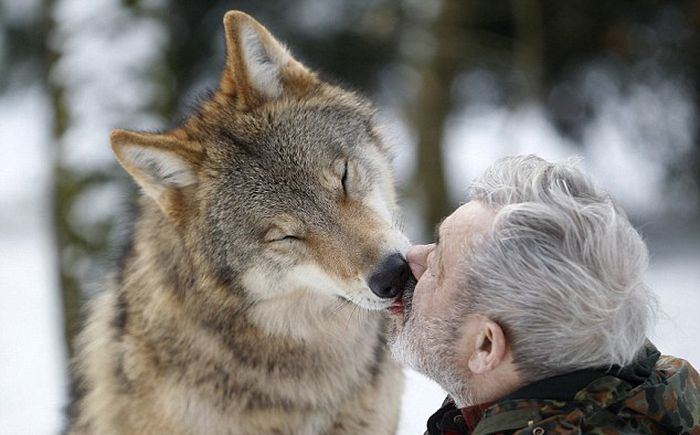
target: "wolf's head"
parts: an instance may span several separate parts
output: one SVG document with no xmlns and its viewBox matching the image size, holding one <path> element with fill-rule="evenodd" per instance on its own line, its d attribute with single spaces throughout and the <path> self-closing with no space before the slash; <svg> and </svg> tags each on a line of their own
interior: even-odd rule
<svg viewBox="0 0 700 435">
<path fill-rule="evenodd" d="M 112 146 L 120 163 L 135 179 L 155 209 L 156 204 L 168 224 L 180 234 L 184 244 L 228 282 L 242 290 L 253 303 L 315 291 L 319 298 L 350 301 L 367 309 L 385 309 L 401 288 L 395 277 L 409 274 L 402 252 L 408 247 L 405 237 L 394 227 L 395 199 L 387 148 L 377 130 L 372 106 L 354 94 L 325 83 L 296 60 L 263 26 L 244 13 L 233 11 L 224 16 L 228 60 L 219 87 L 182 126 L 164 133 L 144 133 L 116 130 L 111 135 Z"/>
</svg>

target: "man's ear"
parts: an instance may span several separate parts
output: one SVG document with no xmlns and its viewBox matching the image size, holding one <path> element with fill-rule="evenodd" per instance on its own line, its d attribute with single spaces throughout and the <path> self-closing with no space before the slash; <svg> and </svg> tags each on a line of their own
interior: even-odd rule
<svg viewBox="0 0 700 435">
<path fill-rule="evenodd" d="M 507 346 L 505 336 L 501 327 L 495 322 L 486 318 L 481 318 L 478 324 L 478 332 L 474 341 L 474 347 L 468 362 L 468 366 L 471 372 L 478 374 L 483 374 L 496 368 L 505 359 Z"/>
<path fill-rule="evenodd" d="M 121 130 L 114 130 L 110 135 L 111 145 L 118 161 L 133 178 L 142 189 L 145 194 L 155 200 L 165 213 L 169 215 L 173 199 L 183 188 L 195 184 L 197 180 L 196 173 L 197 153 L 173 135 L 166 133 L 150 133 Z"/>
<path fill-rule="evenodd" d="M 224 17 L 224 22 L 226 45 L 226 67 L 221 83 L 221 88 L 224 93 L 235 96 L 241 104 L 249 108 L 263 101 L 278 98 L 285 92 L 304 93 L 318 83 L 316 76 L 293 58 L 285 47 L 273 37 L 267 29 L 247 14 L 239 11 L 228 11 Z"/>
</svg>

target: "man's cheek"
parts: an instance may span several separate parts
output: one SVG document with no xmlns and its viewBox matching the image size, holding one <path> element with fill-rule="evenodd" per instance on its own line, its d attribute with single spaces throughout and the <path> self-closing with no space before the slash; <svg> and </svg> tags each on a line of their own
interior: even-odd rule
<svg viewBox="0 0 700 435">
<path fill-rule="evenodd" d="M 430 304 L 430 296 L 433 292 L 433 287 L 434 283 L 431 276 L 429 274 L 425 274 L 418 282 L 415 289 L 413 297 L 413 304 L 417 307 L 422 310 L 428 308 Z"/>
</svg>

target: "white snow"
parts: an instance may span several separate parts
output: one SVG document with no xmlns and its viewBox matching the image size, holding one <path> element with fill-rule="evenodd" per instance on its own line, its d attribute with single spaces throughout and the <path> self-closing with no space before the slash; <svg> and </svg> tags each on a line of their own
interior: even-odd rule
<svg viewBox="0 0 700 435">
<path fill-rule="evenodd" d="M 0 432 L 7 434 L 38 434 L 55 433 L 63 424 L 62 409 L 65 399 L 65 357 L 60 306 L 57 289 L 54 247 L 49 229 L 51 213 L 47 192 L 48 188 L 49 153 L 46 129 L 38 127 L 48 125 L 47 101 L 39 89 L 31 89 L 25 93 L 5 95 L 0 102 L 0 160 L 5 164 L 0 176 L 0 389 Z"/>
<path fill-rule="evenodd" d="M 655 291 L 659 298 L 660 310 L 656 328 L 651 338 L 663 353 L 681 357 L 691 362 L 696 369 L 700 367 L 700 244 L 696 237 L 694 249 L 682 249 L 678 254 L 652 260 L 652 265 L 648 274 L 647 282 Z"/>
</svg>

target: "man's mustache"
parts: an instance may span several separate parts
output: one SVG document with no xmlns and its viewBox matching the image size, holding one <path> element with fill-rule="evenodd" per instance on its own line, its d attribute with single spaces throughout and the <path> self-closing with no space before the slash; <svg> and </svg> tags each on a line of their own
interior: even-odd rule
<svg viewBox="0 0 700 435">
<path fill-rule="evenodd" d="M 402 293 L 403 310 L 404 322 L 408 320 L 412 309 L 412 302 L 415 289 L 417 281 L 413 274 L 410 274 L 407 280 Z"/>
</svg>

